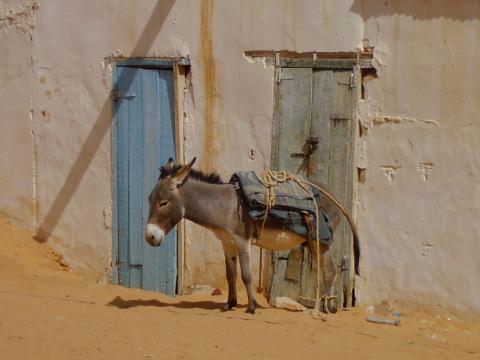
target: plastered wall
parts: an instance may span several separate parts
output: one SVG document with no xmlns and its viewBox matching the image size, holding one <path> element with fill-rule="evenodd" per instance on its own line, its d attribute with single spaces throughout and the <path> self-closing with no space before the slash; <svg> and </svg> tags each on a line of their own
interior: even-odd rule
<svg viewBox="0 0 480 360">
<path fill-rule="evenodd" d="M 479 155 L 480 96 L 479 75 L 474 69 L 480 64 L 480 3 L 476 1 L 438 2 L 434 6 L 428 2 L 404 1 L 400 2 L 358 1 L 351 8 L 365 20 L 364 35 L 375 48 L 375 63 L 379 79 L 366 82 L 366 99 L 360 104 L 361 118 L 365 136 L 361 140 L 361 150 L 365 157 L 361 166 L 366 168 L 366 178 L 359 191 L 358 221 L 364 244 L 363 275 L 359 282 L 360 298 L 364 302 L 392 298 L 427 304 L 434 308 L 454 307 L 469 313 L 478 312 L 480 284 L 476 276 L 480 270 L 479 249 L 480 227 L 478 220 L 480 214 Z"/>
<path fill-rule="evenodd" d="M 479 143 L 480 83 L 477 68 L 480 63 L 480 1 L 432 1 L 325 0 L 313 1 L 243 0 L 83 1 L 71 2 L 56 0 L 40 1 L 0 0 L 0 104 L 2 108 L 0 142 L 0 209 L 31 226 L 40 242 L 47 240 L 60 250 L 70 264 L 100 280 L 108 280 L 111 250 L 111 62 L 118 57 L 190 57 L 191 67 L 185 90 L 184 125 L 186 161 L 197 155 L 201 169 L 218 171 L 226 180 L 235 169 L 262 169 L 269 166 L 274 83 L 273 70 L 260 59 L 246 58 L 245 50 L 275 50 L 331 52 L 358 51 L 365 46 L 374 47 L 374 64 L 377 74 L 364 77 L 364 97 L 359 104 L 359 120 L 363 128 L 358 141 L 358 165 L 361 174 L 356 211 L 363 252 L 360 277 L 356 279 L 358 302 L 367 304 L 386 298 L 480 313 L 480 284 L 477 280 L 480 226 Z M 187 222 L 186 231 L 185 286 L 196 284 L 224 285 L 223 253 L 209 232 Z"/>
</svg>

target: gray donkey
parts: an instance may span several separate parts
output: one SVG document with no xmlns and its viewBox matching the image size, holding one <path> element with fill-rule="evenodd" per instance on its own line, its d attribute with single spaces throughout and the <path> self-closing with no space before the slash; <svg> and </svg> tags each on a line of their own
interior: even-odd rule
<svg viewBox="0 0 480 360">
<path fill-rule="evenodd" d="M 160 246 L 171 229 L 183 218 L 190 220 L 211 230 L 217 238 L 221 241 L 224 251 L 226 265 L 226 275 L 228 283 L 228 299 L 223 309 L 228 311 L 237 305 L 236 283 L 237 269 L 236 262 L 239 258 L 242 279 L 246 287 L 248 298 L 247 313 L 254 313 L 257 305 L 253 288 L 250 261 L 250 245 L 256 234 L 256 226 L 248 215 L 241 198 L 232 184 L 222 182 L 219 176 L 214 173 L 208 175 L 192 168 L 196 158 L 186 165 L 175 165 L 171 159 L 160 169 L 161 173 L 158 182 L 152 191 L 149 197 L 150 210 L 145 235 L 146 241 L 152 246 Z M 305 242 L 305 238 L 293 232 L 274 220 L 268 219 L 256 244 L 263 248 L 276 251 L 291 249 Z M 341 219 L 341 214 L 338 208 L 328 199 L 322 197 L 317 203 L 319 210 L 328 216 L 333 230 Z M 356 274 L 358 274 L 358 265 L 360 254 L 358 238 L 353 223 L 351 223 L 354 240 L 353 244 Z M 327 249 L 322 244 L 322 253 Z"/>
</svg>

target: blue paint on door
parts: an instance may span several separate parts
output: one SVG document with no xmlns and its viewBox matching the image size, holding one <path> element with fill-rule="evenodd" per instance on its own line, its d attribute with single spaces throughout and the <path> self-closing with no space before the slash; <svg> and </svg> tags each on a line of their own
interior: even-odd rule
<svg viewBox="0 0 480 360">
<path fill-rule="evenodd" d="M 170 157 L 175 159 L 175 147 L 173 95 L 173 71 L 169 69 L 157 69 L 126 66 L 117 66 L 115 73 L 114 101 L 113 154 L 114 161 L 113 168 L 113 195 L 114 227 L 113 235 L 114 249 L 114 257 L 117 261 L 114 267 L 114 280 L 123 286 L 159 291 L 169 295 L 174 295 L 176 290 L 177 264 L 177 235 L 176 228 L 171 231 L 161 247 L 152 247 L 144 241 L 144 231 L 149 211 L 148 196 L 158 179 L 160 165 L 164 164 Z"/>
</svg>

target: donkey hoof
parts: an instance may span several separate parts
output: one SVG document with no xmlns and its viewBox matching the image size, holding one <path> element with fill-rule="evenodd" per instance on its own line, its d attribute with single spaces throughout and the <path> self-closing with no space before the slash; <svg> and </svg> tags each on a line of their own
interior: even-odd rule
<svg viewBox="0 0 480 360">
<path fill-rule="evenodd" d="M 235 301 L 229 301 L 222 307 L 222 311 L 227 311 L 231 310 L 236 307 L 237 303 L 236 299 Z"/>
<path fill-rule="evenodd" d="M 254 314 L 255 314 L 255 308 L 247 308 L 245 312 L 247 313 Z"/>
</svg>

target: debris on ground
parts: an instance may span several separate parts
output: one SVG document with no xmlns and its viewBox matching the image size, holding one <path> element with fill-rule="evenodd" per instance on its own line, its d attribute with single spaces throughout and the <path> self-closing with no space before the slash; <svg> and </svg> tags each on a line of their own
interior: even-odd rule
<svg viewBox="0 0 480 360">
<path fill-rule="evenodd" d="M 367 316 L 366 319 L 367 321 L 380 324 L 396 325 L 396 326 L 400 325 L 400 320 L 398 319 L 393 320 L 374 316 Z"/>
<path fill-rule="evenodd" d="M 294 300 L 288 297 L 276 297 L 274 306 L 277 308 L 286 309 L 292 311 L 305 311 L 308 309 L 307 308 Z"/>
<path fill-rule="evenodd" d="M 374 306 L 369 306 L 364 310 L 367 314 L 366 321 L 374 323 L 381 324 L 396 325 L 396 326 L 400 325 L 400 311 L 394 311 L 394 307 L 389 300 L 384 300 L 378 304 Z"/>
<path fill-rule="evenodd" d="M 214 288 L 211 293 L 211 295 L 217 296 L 218 295 L 222 295 L 222 293 L 221 289 L 217 288 Z"/>
<path fill-rule="evenodd" d="M 222 295 L 222 293 L 221 289 L 212 287 L 213 286 L 207 285 L 201 285 L 200 284 L 189 287 L 188 290 L 183 294 L 188 295 L 192 295 L 190 294 L 197 295 Z"/>
<path fill-rule="evenodd" d="M 394 310 L 394 308 L 390 301 L 388 299 L 382 301 L 378 304 L 374 306 L 374 312 L 376 315 L 385 316 L 389 316 Z"/>
<path fill-rule="evenodd" d="M 198 284 L 196 285 L 190 286 L 186 292 L 184 293 L 187 295 L 191 295 L 189 294 L 196 295 L 194 294 L 201 295 L 210 295 L 214 289 L 213 287 L 209 285 L 204 285 Z"/>
</svg>

